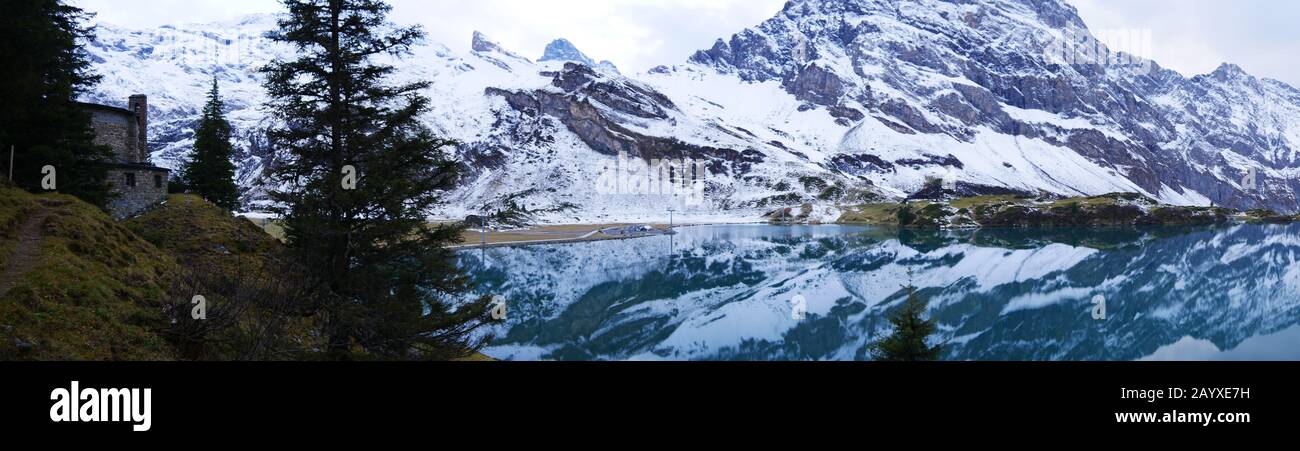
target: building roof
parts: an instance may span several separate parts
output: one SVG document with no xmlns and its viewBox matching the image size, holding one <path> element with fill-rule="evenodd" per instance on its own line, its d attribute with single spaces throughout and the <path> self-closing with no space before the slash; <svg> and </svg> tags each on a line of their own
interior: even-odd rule
<svg viewBox="0 0 1300 451">
<path fill-rule="evenodd" d="M 109 162 L 107 163 L 102 163 L 102 165 L 112 168 L 121 169 L 139 170 L 153 172 L 174 172 L 170 169 L 159 167 L 150 164 L 136 163 L 123 163 Z"/>
<path fill-rule="evenodd" d="M 125 108 L 113 106 L 82 102 L 73 102 L 78 106 L 86 109 L 104 111 L 134 116 L 135 112 Z"/>
</svg>

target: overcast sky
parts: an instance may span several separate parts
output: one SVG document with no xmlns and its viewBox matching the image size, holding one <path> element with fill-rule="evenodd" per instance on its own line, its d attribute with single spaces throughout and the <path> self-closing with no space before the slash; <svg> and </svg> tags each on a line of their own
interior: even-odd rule
<svg viewBox="0 0 1300 451">
<path fill-rule="evenodd" d="M 595 60 L 609 59 L 624 69 L 639 72 L 660 64 L 681 64 L 693 51 L 710 46 L 715 40 L 774 16 L 786 0 L 392 0 L 395 10 L 394 19 L 402 23 L 423 23 L 433 40 L 457 50 L 467 50 L 472 31 L 480 30 L 512 51 L 537 59 L 546 43 L 557 37 L 565 37 Z M 1190 75 L 1212 71 L 1223 62 L 1235 62 L 1253 74 L 1279 79 L 1300 87 L 1300 64 L 1295 59 L 1300 50 L 1300 0 L 1068 0 L 1079 8 L 1083 19 L 1095 30 L 1151 30 L 1153 58 L 1162 65 Z M 99 14 L 99 20 L 133 28 L 151 27 L 172 23 L 209 22 L 257 12 L 277 12 L 281 8 L 276 0 L 71 0 L 76 4 Z"/>
</svg>

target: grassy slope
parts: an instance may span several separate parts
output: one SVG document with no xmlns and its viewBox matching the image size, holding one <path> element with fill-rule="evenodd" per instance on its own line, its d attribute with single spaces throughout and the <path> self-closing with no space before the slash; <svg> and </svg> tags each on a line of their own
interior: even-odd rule
<svg viewBox="0 0 1300 451">
<path fill-rule="evenodd" d="M 838 222 L 841 223 L 854 224 L 898 225 L 897 214 L 901 204 L 885 203 L 872 203 L 846 209 Z"/>
<path fill-rule="evenodd" d="M 36 210 L 47 207 L 53 211 L 45 223 L 37 264 L 0 301 L 0 360 L 21 359 L 44 360 L 169 360 L 181 357 L 159 333 L 167 324 L 160 310 L 166 301 L 185 301 L 175 290 L 184 268 L 214 268 L 229 274 L 251 274 L 264 270 L 283 246 L 254 223 L 236 217 L 196 197 L 185 195 L 170 196 L 167 203 L 119 225 L 98 209 L 69 196 L 30 194 L 20 190 L 0 188 L 0 259 L 7 259 L 16 245 L 18 228 Z M 305 319 L 301 324 L 291 325 L 292 339 L 305 339 L 309 334 Z"/>
<path fill-rule="evenodd" d="M 98 209 L 69 196 L 32 194 L 0 185 L 0 271 L 17 245 L 19 228 L 35 212 L 49 208 L 38 251 L 38 262 L 0 300 L 0 360 L 169 360 L 187 358 L 160 334 L 168 324 L 161 310 L 166 302 L 183 302 L 185 297 L 176 293 L 187 268 L 211 268 L 230 276 L 257 274 L 276 269 L 284 246 L 255 223 L 234 216 L 192 195 L 172 195 L 166 203 L 120 225 Z M 283 317 L 283 335 L 275 347 L 290 350 L 271 359 L 311 358 L 309 350 L 320 347 L 315 316 Z M 238 344 L 267 317 L 254 310 L 238 327 L 224 331 L 212 341 Z M 222 360 L 229 358 L 229 347 L 215 346 L 197 358 Z M 217 295 L 209 298 L 210 311 L 223 300 Z M 481 353 L 463 360 L 493 360 Z"/>
<path fill-rule="evenodd" d="M 236 217 L 194 195 L 170 195 L 166 203 L 124 223 L 125 226 L 143 238 L 175 256 L 183 265 L 190 266 L 200 263 L 217 264 L 227 269 L 235 270 L 240 265 L 255 265 L 254 269 L 260 269 L 267 260 L 280 252 L 282 245 L 259 226 L 248 220 Z"/>
<path fill-rule="evenodd" d="M 1047 215 L 1046 221 L 1052 223 L 1052 217 L 1068 220 L 1075 218 L 1098 225 L 1114 223 L 1132 223 L 1134 218 L 1130 218 L 1117 209 L 1127 205 L 1145 205 L 1150 211 L 1144 216 L 1139 215 L 1141 220 L 1169 224 L 1181 224 L 1211 222 L 1231 215 L 1230 211 L 1218 208 L 1161 206 L 1138 195 L 1118 193 L 1098 196 L 1070 198 L 1047 202 L 1038 202 L 1032 199 L 1013 196 L 978 196 L 936 203 L 920 201 L 909 204 L 920 223 L 912 225 L 923 227 L 942 225 L 968 226 L 1016 224 L 1034 214 Z M 902 204 L 890 203 L 875 203 L 848 208 L 838 222 L 856 224 L 898 225 L 897 214 Z"/>
<path fill-rule="evenodd" d="M 166 203 L 126 222 L 127 227 L 176 258 L 184 268 L 209 274 L 208 283 L 241 283 L 245 290 L 285 282 L 281 279 L 267 278 L 270 273 L 284 269 L 281 258 L 285 248 L 282 242 L 253 221 L 238 217 L 194 195 L 170 195 Z M 196 355 L 186 354 L 187 358 L 222 360 L 245 357 L 238 354 L 246 351 L 250 340 L 255 340 L 271 321 L 283 328 L 283 334 L 273 347 L 284 352 L 272 358 L 285 359 L 304 356 L 304 350 L 320 346 L 314 335 L 316 317 L 296 315 L 288 317 L 275 317 L 258 307 L 254 307 L 237 321 L 236 327 L 217 332 Z M 220 293 L 203 290 L 211 311 L 222 307 L 227 301 Z"/>
<path fill-rule="evenodd" d="M 19 225 L 38 209 L 50 209 L 50 214 L 43 226 L 37 259 L 29 272 L 19 279 L 14 287 L 0 298 L 0 359 L 67 360 L 161 360 L 174 358 L 171 348 L 156 332 L 166 325 L 160 309 L 178 266 L 174 258 L 115 222 L 99 209 L 69 196 L 57 195 L 35 195 L 11 188 L 0 188 L 0 253 L 7 258 L 16 244 Z"/>
</svg>

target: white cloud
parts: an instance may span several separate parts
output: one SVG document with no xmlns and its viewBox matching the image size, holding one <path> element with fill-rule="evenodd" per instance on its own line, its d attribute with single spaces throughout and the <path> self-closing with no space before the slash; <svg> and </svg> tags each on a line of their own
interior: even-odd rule
<svg viewBox="0 0 1300 451">
<path fill-rule="evenodd" d="M 1294 61 L 1300 46 L 1300 2 L 1279 0 L 1067 0 L 1078 8 L 1081 16 L 1091 29 L 1151 29 L 1153 59 L 1163 66 L 1190 76 L 1210 72 L 1225 62 L 1235 63 L 1253 75 L 1274 78 L 1300 87 L 1300 65 Z"/>
<path fill-rule="evenodd" d="M 561 37 L 567 38 L 595 60 L 610 59 L 624 69 L 640 72 L 656 65 L 682 63 L 692 52 L 711 46 L 714 41 L 775 16 L 786 0 L 392 0 L 396 22 L 424 24 L 432 40 L 462 51 L 468 48 L 471 33 L 478 29 L 513 51 L 532 58 L 539 57 L 547 41 Z M 1162 65 L 1190 75 L 1212 71 L 1223 62 L 1235 62 L 1253 74 L 1275 78 L 1300 86 L 1300 66 L 1294 59 L 1300 45 L 1300 2 L 1279 0 L 1070 0 L 1093 29 L 1152 29 L 1154 58 Z M 130 27 L 150 27 L 172 23 L 203 22 L 232 18 L 251 13 L 277 12 L 282 8 L 277 0 L 70 0 L 100 15 L 99 20 Z"/>
<path fill-rule="evenodd" d="M 154 27 L 167 24 L 212 22 L 256 13 L 272 13 L 282 10 L 281 4 L 274 0 L 70 0 L 69 3 L 97 14 L 98 21 L 134 28 Z"/>
<path fill-rule="evenodd" d="M 425 27 L 430 41 L 441 43 L 458 50 L 468 50 L 472 31 L 481 31 L 510 50 L 533 59 L 540 57 L 546 44 L 557 38 L 566 38 L 595 60 L 608 59 L 626 70 L 643 71 L 657 65 L 682 63 L 695 51 L 712 46 L 713 42 L 775 16 L 786 0 L 392 0 L 394 21 L 404 24 L 419 23 Z M 279 2 L 272 0 L 72 0 L 74 4 L 99 14 L 98 20 L 128 27 L 151 27 L 167 24 L 217 21 L 252 13 L 276 12 L 281 10 Z"/>
<path fill-rule="evenodd" d="M 568 39 L 595 60 L 607 59 L 626 69 L 643 71 L 657 65 L 682 63 L 694 51 L 711 46 L 716 39 L 725 37 L 774 16 L 785 0 L 560 0 L 538 1 L 503 0 L 433 0 L 420 2 L 418 7 L 405 0 L 393 3 L 400 17 L 411 17 L 426 25 L 432 39 L 457 49 L 467 48 L 472 31 L 481 31 L 511 50 L 532 58 L 539 58 L 546 43 L 561 36 Z M 450 11 L 455 11 L 456 20 L 438 20 Z"/>
</svg>

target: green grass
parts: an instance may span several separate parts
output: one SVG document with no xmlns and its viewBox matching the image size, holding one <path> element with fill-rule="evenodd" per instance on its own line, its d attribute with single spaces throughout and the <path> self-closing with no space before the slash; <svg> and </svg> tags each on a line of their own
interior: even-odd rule
<svg viewBox="0 0 1300 451">
<path fill-rule="evenodd" d="M 1224 209 L 1213 208 L 1160 206 L 1153 200 L 1135 193 L 1114 193 L 1104 195 L 1063 199 L 1050 202 L 1040 202 L 1032 198 L 1013 195 L 994 195 L 963 198 L 940 203 L 916 202 L 909 203 L 915 218 L 907 227 L 913 228 L 988 227 L 1113 225 L 1120 224 L 1195 224 L 1226 221 L 1232 212 Z M 839 223 L 898 225 L 897 215 L 902 204 L 890 203 L 873 203 L 847 208 Z"/>
<path fill-rule="evenodd" d="M 259 227 L 265 232 L 277 240 L 284 242 L 286 239 L 286 232 L 284 226 L 278 221 L 274 219 L 265 218 L 261 219 L 248 219 Z"/>
<path fill-rule="evenodd" d="M 126 222 L 126 226 L 141 237 L 181 259 L 183 263 L 190 264 L 198 260 L 229 260 L 233 263 L 245 263 L 238 261 L 240 256 L 252 256 L 267 257 L 279 251 L 281 247 L 277 240 L 260 226 L 249 220 L 238 217 L 196 196 L 184 194 L 169 195 L 166 203 Z"/>
<path fill-rule="evenodd" d="M 167 326 L 160 309 L 168 297 L 166 290 L 178 268 L 175 259 L 114 221 L 97 208 L 65 195 L 35 195 L 11 188 L 0 188 L 0 226 L 5 228 L 0 251 L 9 256 L 17 241 L 18 217 L 25 217 L 40 208 L 49 208 L 51 212 L 44 225 L 36 259 L 32 267 L 0 300 L 0 359 L 43 360 L 163 360 L 175 357 L 172 350 L 157 332 Z"/>
<path fill-rule="evenodd" d="M 964 209 L 971 210 L 981 206 L 1005 203 L 1018 204 L 1027 202 L 1027 199 L 1012 195 L 994 195 L 990 196 L 981 196 L 958 199 L 952 201 L 948 204 L 958 210 Z"/>
<path fill-rule="evenodd" d="M 886 225 L 898 223 L 897 214 L 901 206 L 900 204 L 888 203 L 872 203 L 849 208 L 845 210 L 838 222 L 849 224 L 869 224 Z"/>
<path fill-rule="evenodd" d="M 0 360 L 148 361 L 196 358 L 229 359 L 231 346 L 239 346 L 258 321 L 275 321 L 294 350 L 313 348 L 314 316 L 270 317 L 253 308 L 240 323 L 211 337 L 216 346 L 195 358 L 186 347 L 165 338 L 170 324 L 163 307 L 189 301 L 185 279 L 196 267 L 213 274 L 208 280 L 265 280 L 256 276 L 283 267 L 276 259 L 284 246 L 252 222 L 235 216 L 196 197 L 185 195 L 172 195 L 166 203 L 138 217 L 119 224 L 101 210 L 72 197 L 60 195 L 36 195 L 12 188 L 0 188 L 0 258 L 8 258 L 17 244 L 19 227 L 34 211 L 48 210 L 34 264 L 0 300 Z M 224 302 L 219 294 L 209 296 L 209 312 Z"/>
<path fill-rule="evenodd" d="M 1121 199 L 1130 202 L 1137 202 L 1155 205 L 1157 202 L 1139 194 L 1133 193 L 1113 193 L 1104 195 L 1094 196 L 1068 198 L 1055 201 L 1049 205 L 1050 208 L 1063 207 L 1076 203 L 1090 207 L 1117 205 Z"/>
<path fill-rule="evenodd" d="M 257 303 L 274 300 L 275 286 L 294 279 L 276 275 L 290 273 L 283 260 L 284 244 L 255 222 L 232 214 L 196 196 L 178 194 L 169 196 L 166 203 L 126 222 L 127 227 L 176 258 L 190 276 L 189 284 L 174 289 L 179 291 L 196 290 L 207 298 L 210 313 L 226 307 L 227 311 L 243 311 L 230 327 L 217 330 L 199 342 L 178 344 L 185 359 L 224 360 L 246 357 L 252 342 L 267 337 L 266 330 L 277 330 L 272 346 L 283 354 L 274 358 L 309 357 L 304 350 L 320 344 L 313 333 L 318 317 L 304 313 L 285 316 L 267 309 L 276 307 Z M 236 306 L 228 296 L 242 291 L 264 293 L 251 299 L 243 297 Z"/>
</svg>

